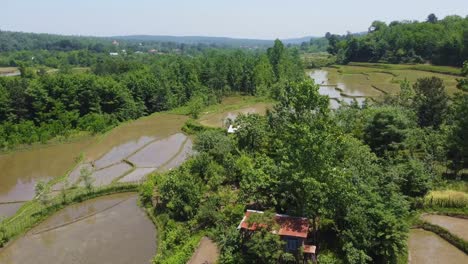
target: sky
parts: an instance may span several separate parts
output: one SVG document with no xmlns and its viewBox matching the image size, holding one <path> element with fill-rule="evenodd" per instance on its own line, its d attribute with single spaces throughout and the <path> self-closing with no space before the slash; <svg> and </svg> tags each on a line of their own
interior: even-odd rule
<svg viewBox="0 0 468 264">
<path fill-rule="evenodd" d="M 110 36 L 143 34 L 148 35 L 203 36 L 216 36 L 267 39 L 282 38 L 291 38 L 307 36 L 322 36 L 327 32 L 342 34 L 349 32 L 365 32 L 374 19 L 389 22 L 396 20 L 425 20 L 429 13 L 434 13 L 440 18 L 455 14 L 464 17 L 468 15 L 468 0 L 309 0 L 136 0 L 0 0 L 0 30 L 77 35 Z"/>
</svg>

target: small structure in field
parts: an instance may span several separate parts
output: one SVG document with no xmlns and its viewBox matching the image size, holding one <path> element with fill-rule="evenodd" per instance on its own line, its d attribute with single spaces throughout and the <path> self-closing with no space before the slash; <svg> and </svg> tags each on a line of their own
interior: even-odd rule
<svg viewBox="0 0 468 264">
<path fill-rule="evenodd" d="M 297 255 L 302 251 L 304 255 L 304 261 L 311 261 L 316 262 L 316 246 L 308 243 L 309 233 L 309 221 L 307 218 L 299 217 L 295 217 L 283 214 L 274 214 L 274 221 L 278 226 L 271 232 L 280 236 L 282 240 L 286 242 L 285 249 L 283 250 Z M 247 210 L 243 218 L 238 227 L 242 232 L 251 233 L 262 227 L 262 224 L 260 224 L 249 222 L 250 217 L 255 214 L 262 214 L 265 212 L 253 210 Z"/>
<path fill-rule="evenodd" d="M 227 131 L 227 132 L 231 134 L 237 132 L 237 131 L 239 128 L 240 127 L 235 127 L 231 124 L 230 126 L 229 124 L 229 127 Z"/>
<path fill-rule="evenodd" d="M 109 55 L 112 56 L 117 56 L 120 54 L 116 52 L 110 52 Z"/>
</svg>

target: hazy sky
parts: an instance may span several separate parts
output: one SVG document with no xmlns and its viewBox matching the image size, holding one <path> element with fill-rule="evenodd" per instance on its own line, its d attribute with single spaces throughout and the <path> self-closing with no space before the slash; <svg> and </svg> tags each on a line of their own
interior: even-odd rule
<svg viewBox="0 0 468 264">
<path fill-rule="evenodd" d="M 358 32 L 365 31 L 373 20 L 382 20 L 388 22 L 405 19 L 424 20 L 429 13 L 435 13 L 440 19 L 447 15 L 456 14 L 465 17 L 468 13 L 468 0 L 287 0 L 119 0 L 0 0 L 0 29 L 4 30 L 102 36 L 140 34 L 163 35 L 193 35 L 238 37 L 272 39 L 277 37 L 284 38 L 306 36 L 321 36 L 328 31 L 333 33 Z"/>
</svg>

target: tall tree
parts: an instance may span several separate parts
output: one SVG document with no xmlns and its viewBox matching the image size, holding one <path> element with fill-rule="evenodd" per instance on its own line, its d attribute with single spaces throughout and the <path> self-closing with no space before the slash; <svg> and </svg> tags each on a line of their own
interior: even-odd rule
<svg viewBox="0 0 468 264">
<path fill-rule="evenodd" d="M 418 79 L 414 85 L 415 95 L 414 107 L 418 116 L 418 122 L 421 127 L 429 127 L 438 128 L 444 121 L 448 107 L 448 96 L 446 92 L 443 80 L 437 77 L 427 77 Z"/>
</svg>

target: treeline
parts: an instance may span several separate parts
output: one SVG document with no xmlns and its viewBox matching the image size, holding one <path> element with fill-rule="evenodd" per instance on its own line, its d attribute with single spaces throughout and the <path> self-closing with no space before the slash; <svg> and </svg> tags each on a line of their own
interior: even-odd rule
<svg viewBox="0 0 468 264">
<path fill-rule="evenodd" d="M 303 263 L 303 258 L 284 251 L 285 243 L 274 233 L 273 212 L 309 218 L 314 232 L 311 238 L 318 247 L 318 263 L 407 263 L 408 220 L 414 210 L 421 208 L 423 196 L 450 176 L 460 177 L 463 169 L 468 167 L 468 94 L 458 94 L 450 104 L 441 78 L 420 78 L 415 84 L 402 82 L 400 95 L 388 95 L 380 101 L 359 106 L 356 102 L 332 112 L 329 108 L 329 98 L 319 94 L 319 87 L 309 80 L 284 85 L 276 107 L 265 116 L 255 114 L 238 117 L 233 125 L 240 127 L 234 135 L 217 130 L 206 130 L 198 134 L 195 143 L 197 154 L 180 168 L 166 174 L 154 175 L 141 187 L 141 195 L 147 207 L 155 200 L 152 209 L 161 228 L 160 248 L 154 263 L 185 263 L 193 250 L 193 238 L 206 233 L 215 239 L 221 251 L 219 263 Z M 265 216 L 256 219 L 256 231 L 250 235 L 244 235 L 237 229 L 246 209 L 266 210 Z"/>
<path fill-rule="evenodd" d="M 377 21 L 373 22 L 367 34 L 361 36 L 357 36 L 349 34 L 343 36 L 327 33 L 326 37 L 329 42 L 328 52 L 337 56 L 339 62 L 343 63 L 347 63 L 351 61 L 360 62 L 416 63 L 424 63 L 428 62 L 439 65 L 461 66 L 464 61 L 468 59 L 468 17 L 463 18 L 458 16 L 448 16 L 440 20 L 433 14 L 430 14 L 425 22 L 411 21 L 394 21 L 387 25 L 385 22 Z"/>
<path fill-rule="evenodd" d="M 29 144 L 35 142 L 45 142 L 60 135 L 66 137 L 77 131 L 89 131 L 95 133 L 103 131 L 122 121 L 132 119 L 155 112 L 167 110 L 193 102 L 205 105 L 218 102 L 222 96 L 235 92 L 254 95 L 273 95 L 281 83 L 297 80 L 304 77 L 298 54 L 287 50 L 280 41 L 276 41 L 274 46 L 266 52 L 256 53 L 238 50 L 208 50 L 199 56 L 171 55 L 150 56 L 141 58 L 127 57 L 108 57 L 98 58 L 96 62 L 91 62 L 91 73 L 73 73 L 68 69 L 63 69 L 57 73 L 37 72 L 27 67 L 21 67 L 21 77 L 0 77 L 0 144 L 3 149 L 10 148 L 20 144 Z"/>
<path fill-rule="evenodd" d="M 12 59 L 17 59 L 27 55 L 27 61 L 31 61 L 31 57 L 43 57 L 48 54 L 61 57 L 66 55 L 72 51 L 83 53 L 101 53 L 118 52 L 122 53 L 123 49 L 128 55 L 137 52 L 147 52 L 153 49 L 163 53 L 198 53 L 204 50 L 214 48 L 232 48 L 234 45 L 211 43 L 213 44 L 200 43 L 196 42 L 190 43 L 180 43 L 172 41 L 164 41 L 164 39 L 172 39 L 168 37 L 155 38 L 135 37 L 117 37 L 113 38 L 107 37 L 72 36 L 49 34 L 29 33 L 5 31 L 0 31 L 0 52 L 2 55 L 0 58 L 0 66 L 16 66 L 15 63 L 10 63 Z M 5 63 L 6 58 L 10 59 Z M 262 47 L 266 47 L 264 43 Z M 47 66 L 53 67 L 51 64 Z"/>
</svg>

